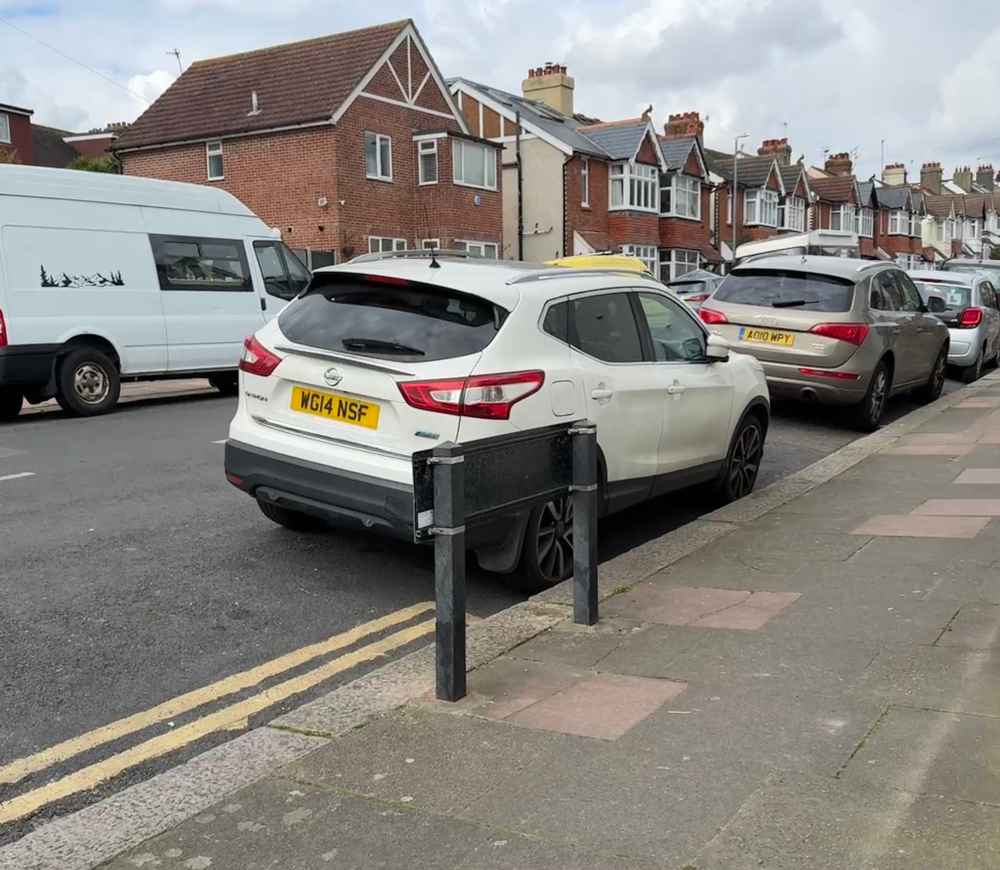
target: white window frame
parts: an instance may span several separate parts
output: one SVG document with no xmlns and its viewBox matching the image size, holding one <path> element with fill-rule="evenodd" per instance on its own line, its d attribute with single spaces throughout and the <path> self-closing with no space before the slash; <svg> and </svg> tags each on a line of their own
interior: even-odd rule
<svg viewBox="0 0 1000 870">
<path fill-rule="evenodd" d="M 369 253 L 387 253 L 395 251 L 405 251 L 407 247 L 406 239 L 391 237 L 368 236 L 369 249 Z M 391 245 L 388 249 L 383 249 L 383 242 L 387 242 Z"/>
<path fill-rule="evenodd" d="M 612 163 L 609 170 L 609 211 L 627 210 L 659 213 L 659 172 L 657 167 L 645 164 L 634 164 L 630 162 Z M 615 182 L 621 182 L 622 193 L 619 200 L 614 196 Z M 638 204 L 644 200 L 648 200 L 648 204 Z"/>
<path fill-rule="evenodd" d="M 589 158 L 582 156 L 581 161 L 580 175 L 581 181 L 581 206 L 585 208 L 590 208 L 589 185 L 590 173 Z"/>
<path fill-rule="evenodd" d="M 856 232 L 856 210 L 854 206 L 847 203 L 843 203 L 831 209 L 830 229 L 833 231 L 852 232 Z"/>
<path fill-rule="evenodd" d="M 469 253 L 474 253 L 478 250 L 477 256 L 486 259 L 499 259 L 499 244 L 495 242 L 476 240 L 469 240 L 455 239 L 454 243 L 457 250 L 463 250 Z M 488 256 L 486 252 L 488 248 L 492 248 L 492 256 Z"/>
<path fill-rule="evenodd" d="M 855 211 L 855 233 L 861 237 L 868 238 L 873 238 L 874 228 L 874 213 L 872 208 L 868 207 L 861 207 Z"/>
<path fill-rule="evenodd" d="M 453 170 L 453 182 L 459 186 L 488 190 L 497 190 L 496 155 L 496 148 L 482 143 L 469 141 L 455 136 L 452 140 Z M 465 164 L 467 157 L 467 150 L 482 149 L 484 185 L 465 180 Z"/>
<path fill-rule="evenodd" d="M 912 215 L 904 209 L 891 209 L 889 217 L 889 227 L 888 231 L 890 235 L 911 235 L 910 228 L 912 221 Z"/>
<path fill-rule="evenodd" d="M 436 238 L 430 239 L 421 239 L 421 250 L 440 250 L 440 239 Z"/>
<path fill-rule="evenodd" d="M 662 175 L 660 182 L 660 202 L 662 208 L 663 198 L 662 193 L 665 189 L 670 189 L 670 209 L 666 211 L 661 210 L 660 214 L 664 216 L 696 221 L 700 221 L 702 216 L 701 203 L 702 181 L 696 177 L 677 172 L 672 175 L 668 185 L 663 183 Z"/>
<path fill-rule="evenodd" d="M 629 244 L 622 246 L 622 254 L 628 256 L 632 256 L 641 260 L 653 276 L 657 275 L 659 263 L 658 248 L 654 245 L 633 245 Z"/>
<path fill-rule="evenodd" d="M 222 140 L 206 141 L 206 176 L 208 181 L 217 181 L 224 180 L 225 176 L 223 145 Z M 212 157 L 218 157 L 222 167 L 222 173 L 217 175 L 212 174 Z"/>
<path fill-rule="evenodd" d="M 424 140 L 418 142 L 418 182 L 419 186 L 436 185 L 439 180 L 439 171 L 438 140 Z M 433 155 L 434 161 L 434 178 L 428 181 L 424 176 L 424 157 Z"/>
<path fill-rule="evenodd" d="M 701 256 L 699 251 L 686 249 L 662 249 L 659 253 L 660 280 L 664 282 L 672 281 L 690 272 L 701 268 Z"/>
<path fill-rule="evenodd" d="M 365 154 L 365 161 L 366 179 L 388 182 L 393 182 L 392 138 L 388 135 L 366 130 L 364 134 L 364 146 L 367 147 L 368 136 L 374 137 L 375 143 L 376 174 L 368 173 L 367 156 Z M 388 142 L 388 173 L 382 162 L 382 141 Z"/>
<path fill-rule="evenodd" d="M 778 227 L 778 192 L 764 188 L 745 191 L 744 202 L 744 226 L 756 225 L 772 227 Z"/>
<path fill-rule="evenodd" d="M 0 143 L 8 144 L 12 144 L 12 137 L 10 121 L 10 116 L 6 113 L 0 111 Z"/>
<path fill-rule="evenodd" d="M 806 205 L 804 198 L 792 195 L 786 197 L 783 203 L 779 204 L 779 227 L 786 229 L 799 232 L 805 231 Z"/>
</svg>

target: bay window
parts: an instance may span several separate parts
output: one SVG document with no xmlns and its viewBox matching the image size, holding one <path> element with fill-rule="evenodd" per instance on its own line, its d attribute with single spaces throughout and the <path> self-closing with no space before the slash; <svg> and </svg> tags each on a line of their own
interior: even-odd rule
<svg viewBox="0 0 1000 870">
<path fill-rule="evenodd" d="M 778 227 L 778 196 L 777 192 L 765 189 L 746 190 L 744 206 L 744 225 L 760 225 L 774 227 Z"/>
<path fill-rule="evenodd" d="M 672 175 L 660 174 L 660 214 L 665 215 L 701 220 L 701 181 L 694 177 L 675 173 Z"/>
<path fill-rule="evenodd" d="M 909 212 L 903 209 L 895 209 L 890 212 L 889 225 L 889 234 L 900 235 L 910 235 L 911 216 Z"/>
<path fill-rule="evenodd" d="M 494 147 L 481 143 L 454 137 L 452 150 L 453 156 L 453 181 L 460 185 L 495 190 L 497 185 L 496 176 L 496 151 Z"/>
<path fill-rule="evenodd" d="M 857 210 L 855 214 L 854 231 L 860 236 L 868 238 L 872 238 L 873 234 L 874 214 L 871 208 L 864 207 Z"/>
<path fill-rule="evenodd" d="M 641 260 L 648 271 L 653 275 L 657 275 L 657 248 L 654 246 L 640 245 L 622 245 L 622 253 L 627 256 L 632 256 Z"/>
<path fill-rule="evenodd" d="M 656 167 L 640 164 L 616 163 L 611 165 L 609 175 L 610 209 L 631 209 L 656 212 L 658 208 L 658 187 L 659 175 Z"/>
<path fill-rule="evenodd" d="M 666 283 L 700 268 L 700 255 L 698 251 L 675 249 L 661 249 L 659 253 L 660 273 L 660 280 Z"/>
<path fill-rule="evenodd" d="M 855 232 L 855 206 L 848 204 L 842 204 L 831 209 L 831 218 L 830 229 L 836 231 L 851 232 Z"/>
<path fill-rule="evenodd" d="M 805 230 L 805 213 L 806 207 L 804 198 L 789 196 L 779 207 L 779 221 L 778 226 L 786 229 L 801 232 Z"/>
</svg>

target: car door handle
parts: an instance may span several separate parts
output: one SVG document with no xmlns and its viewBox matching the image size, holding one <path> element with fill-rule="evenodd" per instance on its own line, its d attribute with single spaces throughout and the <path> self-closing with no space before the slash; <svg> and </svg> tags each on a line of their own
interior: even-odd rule
<svg viewBox="0 0 1000 870">
<path fill-rule="evenodd" d="M 610 400 L 613 396 L 613 390 L 601 387 L 592 390 L 591 396 L 594 400 L 601 401 L 605 401 Z"/>
<path fill-rule="evenodd" d="M 687 388 L 683 385 L 678 382 L 674 382 L 672 385 L 668 386 L 666 392 L 671 395 L 679 395 L 684 393 Z"/>
</svg>

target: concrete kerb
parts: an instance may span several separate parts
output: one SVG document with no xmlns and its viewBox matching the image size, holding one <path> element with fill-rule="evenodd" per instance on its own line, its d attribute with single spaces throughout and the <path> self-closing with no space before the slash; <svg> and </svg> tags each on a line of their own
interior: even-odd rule
<svg viewBox="0 0 1000 870">
<path fill-rule="evenodd" d="M 123 791 L 113 797 L 44 826 L 0 851 L 0 867 L 89 869 L 182 821 L 248 783 L 243 753 L 233 753 L 214 764 L 216 788 L 205 782 L 203 759 L 238 741 L 232 741 L 187 763 Z M 602 564 L 600 590 L 602 600 L 628 589 L 661 570 L 832 479 L 972 395 L 1000 383 L 1000 372 L 964 387 L 740 501 L 716 511 Z M 258 739 L 284 734 L 308 741 L 291 749 L 292 755 L 317 749 L 333 739 L 430 692 L 434 682 L 433 645 L 427 645 L 286 714 L 246 736 L 260 732 Z M 568 581 L 472 625 L 468 629 L 468 670 L 479 668 L 571 617 L 572 581 Z M 96 840 L 91 836 L 67 837 L 68 831 L 83 832 L 92 818 L 129 819 L 129 824 L 112 839 L 114 852 L 96 848 Z M 175 797 L 189 780 L 197 785 L 198 801 L 185 811 L 178 810 Z M 268 764 L 255 765 L 250 779 L 257 780 L 282 767 L 289 759 L 278 755 Z M 244 768 L 240 778 L 229 766 Z"/>
</svg>

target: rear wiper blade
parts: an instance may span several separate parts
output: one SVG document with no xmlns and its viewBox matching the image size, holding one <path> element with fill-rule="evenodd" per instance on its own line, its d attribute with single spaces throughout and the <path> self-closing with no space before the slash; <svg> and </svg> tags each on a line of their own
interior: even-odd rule
<svg viewBox="0 0 1000 870">
<path fill-rule="evenodd" d="M 377 351 L 410 355 L 426 355 L 425 351 L 396 342 L 365 338 L 345 338 L 341 340 L 344 347 L 352 350 L 369 351 Z"/>
<path fill-rule="evenodd" d="M 772 303 L 772 307 L 779 308 L 786 308 L 802 306 L 807 304 L 807 300 L 800 299 L 798 300 L 776 301 Z"/>
</svg>

